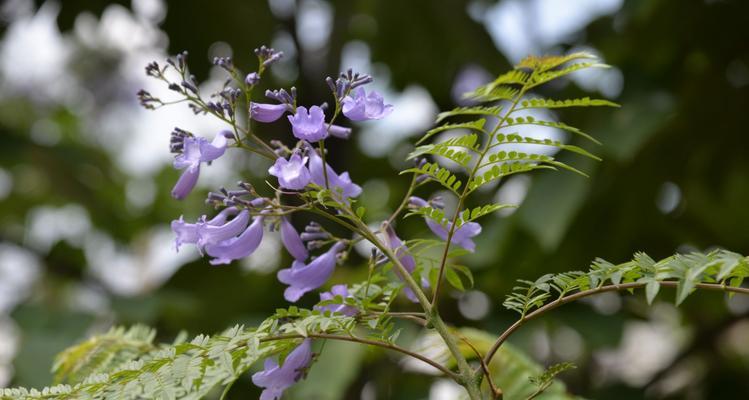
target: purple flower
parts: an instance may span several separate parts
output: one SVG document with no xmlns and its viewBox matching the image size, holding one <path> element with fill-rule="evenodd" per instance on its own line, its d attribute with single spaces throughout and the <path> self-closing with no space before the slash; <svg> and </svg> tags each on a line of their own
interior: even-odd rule
<svg viewBox="0 0 749 400">
<path fill-rule="evenodd" d="M 394 106 L 384 104 L 384 100 L 382 96 L 374 90 L 367 95 L 363 87 L 358 87 L 349 95 L 342 100 L 342 110 L 344 115 L 353 121 L 361 121 L 384 118 L 392 112 Z"/>
<path fill-rule="evenodd" d="M 340 175 L 336 174 L 334 170 L 326 162 L 325 167 L 327 169 L 328 187 L 335 193 L 340 192 L 344 198 L 350 198 L 359 196 L 362 191 L 361 187 L 353 183 L 350 178 L 348 172 L 345 172 Z M 325 179 L 325 175 L 323 171 L 323 162 L 321 157 L 312 149 L 309 150 L 309 168 L 312 182 L 321 187 L 326 187 Z"/>
<path fill-rule="evenodd" d="M 242 210 L 239 214 L 230 221 L 223 224 L 217 224 L 199 223 L 197 231 L 198 235 L 197 246 L 201 250 L 207 246 L 216 244 L 233 238 L 240 234 L 246 229 L 250 219 L 250 214 L 248 210 Z"/>
<path fill-rule="evenodd" d="M 463 224 L 454 231 L 451 242 L 456 244 L 472 252 L 475 250 L 475 243 L 471 238 L 476 236 L 481 233 L 482 228 L 477 222 L 468 222 Z M 428 217 L 424 219 L 432 232 L 443 240 L 447 240 L 447 237 L 452 225 L 452 221 L 444 221 L 446 224 L 442 224 Z M 421 208 L 429 206 L 428 202 L 421 198 L 414 196 L 409 199 L 409 202 L 412 206 Z"/>
<path fill-rule="evenodd" d="M 337 253 L 341 251 L 344 247 L 344 242 L 336 242 L 329 250 L 305 265 L 303 261 L 295 260 L 290 268 L 280 270 L 277 274 L 279 281 L 290 286 L 285 290 L 284 295 L 285 299 L 290 302 L 296 302 L 302 295 L 323 285 L 329 278 L 333 272 L 337 261 Z"/>
<path fill-rule="evenodd" d="M 279 184 L 282 188 L 292 190 L 300 190 L 305 188 L 310 182 L 310 173 L 306 166 L 307 158 L 302 158 L 298 153 L 294 153 L 288 160 L 280 157 L 276 159 L 274 165 L 269 168 L 268 172 L 272 175 L 278 178 Z"/>
<path fill-rule="evenodd" d="M 250 105 L 251 118 L 256 121 L 268 123 L 278 120 L 288 109 L 285 104 L 279 104 L 261 103 L 251 102 Z"/>
<path fill-rule="evenodd" d="M 256 72 L 252 72 L 252 73 L 247 74 L 245 78 L 245 84 L 252 86 L 260 82 L 260 75 Z"/>
<path fill-rule="evenodd" d="M 452 242 L 471 252 L 475 251 L 475 243 L 471 238 L 481 233 L 482 228 L 477 222 L 468 222 L 457 228 L 453 234 Z M 448 233 L 452 224 L 451 220 L 447 222 L 446 226 L 439 223 L 427 217 L 426 222 L 432 232 L 443 240 L 447 240 Z"/>
<path fill-rule="evenodd" d="M 348 139 L 350 136 L 352 131 L 351 128 L 344 127 L 337 125 L 331 125 L 329 131 L 330 135 L 341 139 Z"/>
<path fill-rule="evenodd" d="M 256 250 L 262 241 L 263 233 L 263 216 L 257 216 L 249 226 L 238 236 L 227 239 L 218 243 L 212 244 L 205 246 L 205 252 L 210 256 L 215 258 L 210 261 L 211 265 L 227 264 L 234 260 L 240 259 L 248 256 Z"/>
<path fill-rule="evenodd" d="M 297 260 L 302 262 L 308 258 L 308 251 L 299 234 L 288 220 L 287 218 L 283 217 L 281 219 L 280 226 L 281 240 L 288 252 Z"/>
<path fill-rule="evenodd" d="M 208 162 L 216 159 L 223 155 L 227 146 L 227 138 L 231 137 L 231 133 L 227 131 L 222 131 L 209 143 L 205 138 L 189 136 L 184 139 L 183 148 L 183 152 L 176 157 L 173 164 L 175 168 L 185 170 L 174 187 L 171 193 L 175 199 L 183 199 L 189 194 L 196 184 L 199 174 L 201 162 Z"/>
<path fill-rule="evenodd" d="M 318 305 L 314 308 L 321 311 L 329 311 L 332 313 L 340 313 L 349 317 L 354 316 L 359 312 L 356 307 L 344 304 L 330 304 L 326 305 Z M 354 297 L 349 294 L 346 284 L 341 284 L 339 285 L 334 285 L 329 292 L 324 292 L 320 293 L 320 301 L 333 300 L 337 295 L 344 299 Z"/>
<path fill-rule="evenodd" d="M 200 227 L 223 225 L 229 217 L 236 214 L 238 210 L 234 207 L 228 207 L 223 210 L 213 218 L 211 220 L 205 221 L 206 216 L 202 216 L 197 223 L 189 223 L 185 222 L 182 216 L 177 220 L 172 221 L 171 228 L 176 235 L 175 244 L 175 248 L 178 252 L 180 246 L 186 243 L 197 244 L 200 237 L 199 231 Z"/>
<path fill-rule="evenodd" d="M 305 107 L 301 106 L 296 109 L 296 114 L 292 116 L 287 116 L 291 123 L 293 133 L 296 138 L 312 142 L 316 142 L 327 138 L 327 127 L 325 121 L 325 116 L 322 109 L 318 106 L 313 106 L 309 109 L 309 113 Z"/>
<path fill-rule="evenodd" d="M 301 379 L 312 360 L 311 339 L 305 339 L 302 343 L 289 353 L 281 367 L 273 358 L 267 358 L 264 363 L 264 370 L 252 375 L 252 380 L 255 385 L 264 389 L 259 400 L 279 400 L 286 389 Z"/>
<path fill-rule="evenodd" d="M 394 230 L 391 226 L 388 226 L 386 230 L 386 240 L 388 245 L 395 253 L 401 263 L 409 273 L 413 273 L 416 267 L 416 262 L 412 255 L 408 251 L 406 246 L 396 234 Z M 418 300 L 410 287 L 405 287 L 404 292 L 408 299 L 414 302 L 418 302 Z M 402 281 L 404 278 L 398 269 L 393 269 Z M 428 281 L 424 280 L 423 281 L 421 286 L 428 287 Z"/>
</svg>

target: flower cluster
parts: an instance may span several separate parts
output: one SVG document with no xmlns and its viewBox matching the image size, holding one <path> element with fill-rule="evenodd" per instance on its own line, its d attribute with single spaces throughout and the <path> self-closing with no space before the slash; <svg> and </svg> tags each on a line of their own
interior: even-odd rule
<svg viewBox="0 0 749 400">
<path fill-rule="evenodd" d="M 283 245 L 292 258 L 291 266 L 278 270 L 277 279 L 285 285 L 284 298 L 292 303 L 327 284 L 338 263 L 345 258 L 358 238 L 338 238 L 316 222 L 310 222 L 300 234 L 292 223 L 291 214 L 314 207 L 333 208 L 329 218 L 349 217 L 354 214 L 352 207 L 362 190 L 346 171 L 338 173 L 326 160 L 325 141 L 331 138 L 348 139 L 353 129 L 335 123 L 341 116 L 355 122 L 386 118 L 394 109 L 377 91 L 364 88 L 372 81 L 372 76 L 346 71 L 336 79 L 326 78 L 334 100 L 334 108 L 325 104 L 308 106 L 298 105 L 299 97 L 296 88 L 267 90 L 264 95 L 271 102 L 255 102 L 252 97 L 252 90 L 261 83 L 264 70 L 283 55 L 265 46 L 255 50 L 259 65 L 258 70 L 246 74 L 239 71 L 230 58 L 216 58 L 213 63 L 228 72 L 231 78 L 209 101 L 202 100 L 198 83 L 189 72 L 184 53 L 163 67 L 154 62 L 147 67 L 148 74 L 169 84 L 170 89 L 184 95 L 195 113 L 213 115 L 231 124 L 232 129 L 219 132 L 210 140 L 179 128 L 172 132 L 170 150 L 175 154 L 174 167 L 183 170 L 172 191 L 174 199 L 184 199 L 192 192 L 198 181 L 201 167 L 217 160 L 231 147 L 249 149 L 270 159 L 268 174 L 276 178 L 277 187 L 271 195 L 261 195 L 250 184 L 241 182 L 236 190 L 221 189 L 208 194 L 207 203 L 220 210 L 213 216 L 203 215 L 194 222 L 188 222 L 182 217 L 172 222 L 176 250 L 190 243 L 214 265 L 228 264 L 249 256 L 261 245 L 266 230 L 278 230 Z M 306 339 L 285 357 L 281 365 L 274 358 L 266 359 L 264 370 L 253 375 L 253 382 L 264 389 L 260 399 L 278 399 L 287 388 L 303 377 L 312 360 L 311 339 Z M 314 308 L 320 312 L 356 317 L 365 312 L 347 285 L 339 284 L 319 294 L 320 302 Z M 402 281 L 417 271 L 417 261 L 389 223 L 385 221 L 378 233 L 403 268 L 394 272 Z M 264 141 L 258 136 L 256 123 L 266 124 L 288 121 L 288 135 L 285 140 Z M 470 251 L 475 247 L 471 239 L 481 231 L 477 223 L 464 223 L 453 234 L 454 242 Z M 427 219 L 427 225 L 438 237 L 445 239 L 452 226 Z M 155 108 L 168 104 L 144 92 L 138 95 L 146 108 Z M 169 81 L 165 72 L 171 66 L 181 77 L 178 83 Z M 410 201 L 411 207 L 423 207 L 429 203 L 414 196 Z M 407 286 L 402 293 L 413 302 L 419 301 L 412 289 Z M 236 115 L 246 114 L 247 127 L 239 126 Z M 421 287 L 430 288 L 430 281 L 422 276 Z M 377 254 L 372 259 L 381 261 L 385 259 L 384 254 Z M 434 198 L 431 203 L 436 206 L 439 202 Z"/>
</svg>

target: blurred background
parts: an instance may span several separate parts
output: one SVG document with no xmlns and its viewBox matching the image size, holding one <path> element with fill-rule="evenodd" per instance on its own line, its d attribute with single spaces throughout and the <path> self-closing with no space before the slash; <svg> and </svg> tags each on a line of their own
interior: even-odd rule
<svg viewBox="0 0 749 400">
<path fill-rule="evenodd" d="M 179 173 L 170 167 L 169 133 L 175 125 L 211 137 L 221 126 L 180 106 L 150 112 L 139 107 L 135 94 L 140 88 L 162 93 L 144 74 L 145 63 L 187 49 L 192 70 L 205 87 L 220 86 L 224 75 L 209 62 L 214 56 L 232 56 L 247 72 L 256 67 L 252 49 L 266 43 L 286 53 L 262 84 L 263 89 L 297 85 L 303 104 L 330 101 L 324 78 L 348 67 L 375 75 L 375 85 L 396 108 L 389 118 L 357 126 L 350 142 L 332 142 L 332 163 L 364 187 L 363 201 L 374 224 L 397 205 L 409 179 L 389 172 L 401 168 L 413 138 L 432 126 L 436 112 L 460 105 L 460 94 L 491 79 L 524 56 L 583 50 L 594 52 L 614 68 L 578 74 L 541 92 L 549 97 L 601 97 L 621 103 L 622 109 L 580 109 L 546 116 L 578 126 L 604 142 L 595 151 L 605 159 L 601 163 L 560 155 L 592 176 L 588 180 L 566 172 L 513 177 L 480 193 L 476 200 L 519 203 L 519 210 L 485 218 L 476 254 L 466 259 L 479 284 L 466 292 L 449 292 L 442 307 L 448 321 L 497 333 L 516 318 L 500 304 L 516 279 L 587 267 L 596 256 L 620 263 L 641 250 L 658 259 L 679 252 L 723 247 L 749 255 L 749 53 L 749 2 L 738 0 L 515 0 L 425 1 L 228 0 L 219 2 L 144 0 L 110 2 L 78 0 L 53 1 L 5 0 L 0 7 L 0 386 L 47 386 L 54 354 L 86 336 L 115 324 L 144 323 L 158 328 L 160 340 L 169 341 L 183 329 L 191 334 L 216 332 L 237 323 L 255 324 L 284 303 L 275 270 L 290 263 L 277 238 L 268 234 L 259 252 L 240 263 L 215 269 L 189 249 L 174 253 L 169 222 L 183 214 L 188 220 L 210 211 L 203 204 L 205 192 L 241 179 L 261 183 L 267 163 L 235 152 L 204 169 L 197 191 L 184 202 L 173 201 L 168 194 Z M 512 341 L 541 364 L 574 361 L 579 368 L 562 376 L 572 394 L 599 399 L 749 399 L 749 299 L 713 293 L 694 294 L 677 310 L 672 304 L 673 293 L 666 290 L 652 308 L 639 296 L 602 295 L 565 308 L 524 328 Z M 311 399 L 451 399 L 450 385 L 417 372 L 400 373 L 390 355 L 330 344 L 330 355 L 320 360 L 335 368 L 319 368 L 289 397 Z M 333 282 L 366 278 L 361 258 L 338 270 Z M 427 236 L 423 223 L 415 218 L 400 222 L 402 237 Z M 258 392 L 248 381 L 234 386 L 229 398 L 254 398 Z M 291 139 L 285 123 L 266 126 L 267 137 Z M 558 131 L 541 133 L 576 142 Z M 310 306 L 316 296 L 306 296 L 301 305 Z"/>
</svg>

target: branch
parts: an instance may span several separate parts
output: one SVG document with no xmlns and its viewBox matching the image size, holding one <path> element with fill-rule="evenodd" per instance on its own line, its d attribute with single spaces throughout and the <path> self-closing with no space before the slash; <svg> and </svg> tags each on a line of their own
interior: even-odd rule
<svg viewBox="0 0 749 400">
<path fill-rule="evenodd" d="M 283 335 L 261 338 L 259 342 L 264 342 L 276 340 L 293 339 L 302 339 L 306 337 L 353 342 L 375 346 L 399 352 L 417 359 L 428 364 L 442 372 L 454 380 L 458 381 L 459 377 L 456 373 L 448 369 L 444 366 L 426 357 L 394 344 L 350 336 L 345 336 L 330 334 L 309 334 L 305 336 L 298 334 L 290 334 L 288 335 Z"/>
<path fill-rule="evenodd" d="M 644 287 L 648 283 L 642 282 L 634 282 L 632 283 L 607 285 L 575 293 L 565 297 L 560 298 L 537 309 L 521 318 L 504 331 L 492 346 L 483 360 L 488 364 L 501 346 L 508 338 L 512 334 L 521 327 L 528 321 L 536 318 L 560 306 L 582 298 L 605 292 L 635 289 Z M 695 287 L 701 289 L 730 292 L 749 295 L 749 288 L 726 286 L 726 285 L 706 283 L 696 283 Z M 659 284 L 665 287 L 676 287 L 679 283 L 675 281 L 660 281 Z"/>
</svg>

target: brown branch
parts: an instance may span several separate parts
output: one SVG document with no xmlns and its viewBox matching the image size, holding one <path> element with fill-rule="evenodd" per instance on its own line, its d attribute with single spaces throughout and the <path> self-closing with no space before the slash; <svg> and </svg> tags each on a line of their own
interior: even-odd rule
<svg viewBox="0 0 749 400">
<path fill-rule="evenodd" d="M 521 327 L 528 321 L 536 318 L 560 306 L 582 298 L 605 292 L 642 288 L 647 284 L 643 282 L 634 282 L 616 285 L 615 284 L 603 286 L 575 293 L 568 296 L 560 298 L 543 306 L 528 314 L 513 324 L 504 331 L 495 342 L 485 356 L 484 360 L 488 365 L 500 346 L 508 339 L 508 337 Z M 749 288 L 737 287 L 733 287 L 719 284 L 703 283 L 698 283 L 695 287 L 701 289 L 731 292 L 749 295 Z M 679 282 L 671 281 L 660 281 L 660 285 L 664 287 L 676 287 Z"/>
<path fill-rule="evenodd" d="M 424 356 L 401 347 L 394 344 L 350 336 L 346 336 L 330 334 L 308 334 L 306 337 L 314 338 L 335 340 L 353 342 L 375 346 L 399 352 L 424 362 L 439 370 L 449 377 L 458 382 L 460 377 L 454 372 L 442 365 Z M 298 339 L 305 338 L 305 336 L 298 334 L 288 334 L 262 338 L 261 337 L 260 342 L 265 342 L 277 340 L 292 339 Z"/>
</svg>

